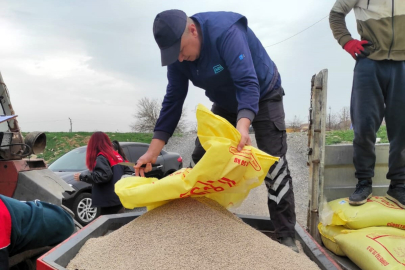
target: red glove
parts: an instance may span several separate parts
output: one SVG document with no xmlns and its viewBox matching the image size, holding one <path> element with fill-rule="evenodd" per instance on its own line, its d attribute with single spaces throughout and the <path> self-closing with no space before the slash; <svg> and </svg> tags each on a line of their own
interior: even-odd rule
<svg viewBox="0 0 405 270">
<path fill-rule="evenodd" d="M 368 50 L 365 50 L 365 48 L 363 46 L 373 45 L 369 42 L 370 41 L 364 40 L 360 41 L 355 39 L 348 41 L 344 46 L 344 48 L 356 61 L 357 57 L 366 57 L 370 54 Z"/>
</svg>

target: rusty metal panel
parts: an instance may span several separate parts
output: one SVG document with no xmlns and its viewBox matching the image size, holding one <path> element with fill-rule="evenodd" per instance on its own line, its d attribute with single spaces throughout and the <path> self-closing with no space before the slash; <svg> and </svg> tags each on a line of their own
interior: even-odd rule
<svg viewBox="0 0 405 270">
<path fill-rule="evenodd" d="M 353 148 L 352 144 L 343 144 L 341 145 L 335 145 L 325 146 L 324 169 L 323 179 L 324 185 L 324 191 L 323 189 L 324 197 L 329 201 L 349 196 L 354 190 L 358 180 L 355 177 L 355 169 L 353 163 Z M 385 196 L 389 183 L 386 176 L 388 169 L 389 144 L 377 144 L 375 147 L 376 156 L 375 175 L 373 179 L 373 195 L 380 196 Z"/>
</svg>

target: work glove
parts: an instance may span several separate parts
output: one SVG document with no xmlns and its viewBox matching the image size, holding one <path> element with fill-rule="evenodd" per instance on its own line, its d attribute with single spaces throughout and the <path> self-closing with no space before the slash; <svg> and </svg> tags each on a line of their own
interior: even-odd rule
<svg viewBox="0 0 405 270">
<path fill-rule="evenodd" d="M 372 44 L 372 43 L 366 40 L 359 41 L 355 39 L 351 40 L 344 45 L 344 48 L 356 61 L 357 57 L 367 57 L 370 53 L 368 49 L 365 47 L 373 45 Z"/>
</svg>

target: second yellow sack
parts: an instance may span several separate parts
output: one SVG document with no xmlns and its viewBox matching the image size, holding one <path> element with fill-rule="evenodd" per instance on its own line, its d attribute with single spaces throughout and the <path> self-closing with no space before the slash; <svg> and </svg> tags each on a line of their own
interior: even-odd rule
<svg viewBox="0 0 405 270">
<path fill-rule="evenodd" d="M 392 270 L 405 270 L 405 231 L 393 228 L 381 227 L 377 227 L 375 228 L 369 228 L 358 230 L 349 230 L 346 234 L 343 230 L 341 234 L 334 237 L 341 250 L 358 266 L 363 270 L 377 270 L 381 269 Z"/>
</svg>

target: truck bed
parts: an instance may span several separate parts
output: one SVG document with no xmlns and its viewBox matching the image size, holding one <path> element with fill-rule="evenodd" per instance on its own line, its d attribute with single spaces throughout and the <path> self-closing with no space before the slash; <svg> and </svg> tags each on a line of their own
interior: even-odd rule
<svg viewBox="0 0 405 270">
<path fill-rule="evenodd" d="M 93 238 L 105 235 L 111 231 L 116 230 L 143 214 L 143 212 L 131 212 L 129 213 L 101 216 L 83 229 L 74 234 L 69 238 L 45 254 L 37 260 L 37 270 L 55 270 L 53 269 L 63 270 L 76 255 L 87 240 Z M 322 247 L 298 224 L 295 226 L 297 239 L 300 241 L 306 255 L 312 260 L 323 270 L 342 269 Z M 274 229 L 273 225 L 268 217 L 263 217 L 243 215 L 238 215 L 245 223 L 264 233 L 263 237 L 267 237 L 266 234 L 270 234 Z"/>
</svg>

